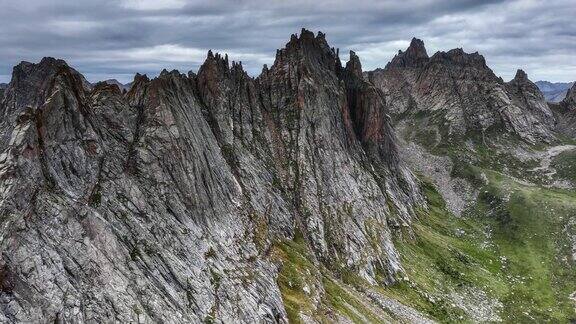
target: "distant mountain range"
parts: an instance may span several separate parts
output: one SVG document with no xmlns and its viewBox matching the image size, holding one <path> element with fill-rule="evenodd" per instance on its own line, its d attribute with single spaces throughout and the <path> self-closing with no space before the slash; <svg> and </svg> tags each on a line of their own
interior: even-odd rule
<svg viewBox="0 0 576 324">
<path fill-rule="evenodd" d="M 575 82 L 563 83 L 554 83 L 547 81 L 537 81 L 535 83 L 543 94 L 547 102 L 552 102 L 557 103 L 561 101 L 565 98 L 567 92 L 574 83 Z"/>
</svg>

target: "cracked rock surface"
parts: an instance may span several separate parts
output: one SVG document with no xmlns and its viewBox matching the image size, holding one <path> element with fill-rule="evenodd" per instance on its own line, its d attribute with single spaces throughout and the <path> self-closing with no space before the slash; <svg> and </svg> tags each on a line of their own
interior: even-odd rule
<svg viewBox="0 0 576 324">
<path fill-rule="evenodd" d="M 80 74 L 61 60 L 46 58 L 36 64 L 24 62 L 14 68 L 13 77 L 0 103 L 0 180 L 0 322 L 198 322 L 216 320 L 227 323 L 284 322 L 288 320 L 276 280 L 280 265 L 271 261 L 266 254 L 275 240 L 290 239 L 298 232 L 306 238 L 317 264 L 330 270 L 347 269 L 374 283 L 391 283 L 402 267 L 391 237 L 393 229 L 410 226 L 414 208 L 424 204 L 417 181 L 398 156 L 396 141 L 389 121 L 385 99 L 379 88 L 363 80 L 359 58 L 353 53 L 344 68 L 336 52 L 328 46 L 324 35 L 303 30 L 277 52 L 275 63 L 255 79 L 248 76 L 240 63 L 210 52 L 197 74 L 164 71 L 155 80 L 138 74 L 128 92 L 122 93 L 117 85 L 100 83 L 91 88 Z"/>
</svg>

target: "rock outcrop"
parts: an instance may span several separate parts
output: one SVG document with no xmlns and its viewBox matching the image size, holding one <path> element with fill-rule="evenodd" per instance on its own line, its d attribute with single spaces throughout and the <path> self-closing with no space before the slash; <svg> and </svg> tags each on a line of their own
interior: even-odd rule
<svg viewBox="0 0 576 324">
<path fill-rule="evenodd" d="M 455 137 L 465 137 L 471 133 L 484 133 L 492 131 L 513 133 L 528 142 L 551 141 L 555 139 L 552 130 L 555 121 L 553 115 L 539 90 L 522 71 L 518 72 L 515 79 L 508 83 L 496 76 L 486 64 L 484 57 L 477 53 L 467 53 L 460 49 L 454 49 L 447 52 L 439 52 L 428 58 L 422 41 L 414 39 L 406 52 L 399 52 L 385 68 L 366 73 L 366 77 L 385 93 L 387 101 L 391 103 L 390 110 L 394 119 L 401 119 L 414 114 L 431 114 L 442 119 L 441 123 L 445 125 L 446 131 L 442 136 Z"/>
<path fill-rule="evenodd" d="M 0 322 L 196 322 L 217 320 L 224 322 L 283 322 L 287 317 L 276 277 L 282 266 L 269 255 L 275 243 L 301 235 L 310 249 L 313 263 L 336 276 L 349 271 L 372 283 L 391 284 L 403 269 L 392 239 L 393 230 L 409 231 L 414 208 L 423 204 L 416 179 L 399 158 L 382 91 L 363 79 L 359 58 L 353 53 L 344 68 L 336 52 L 328 46 L 324 35 L 303 30 L 278 51 L 274 64 L 255 79 L 248 76 L 240 64 L 211 52 L 197 74 L 163 71 L 155 80 L 137 74 L 129 91 L 124 95 L 116 85 L 100 83 L 89 89 L 83 77 L 63 61 L 47 58 L 36 64 L 23 62 L 15 68 L 12 80 L 1 103 L 0 178 L 2 182 L 0 197 Z M 321 280 L 315 283 L 316 307 L 321 308 L 323 289 Z"/>
<path fill-rule="evenodd" d="M 386 65 L 386 69 L 403 68 L 421 68 L 425 66 L 429 61 L 429 57 L 425 48 L 424 43 L 421 39 L 413 38 L 409 46 L 405 52 L 399 51 L 397 55 Z"/>
</svg>

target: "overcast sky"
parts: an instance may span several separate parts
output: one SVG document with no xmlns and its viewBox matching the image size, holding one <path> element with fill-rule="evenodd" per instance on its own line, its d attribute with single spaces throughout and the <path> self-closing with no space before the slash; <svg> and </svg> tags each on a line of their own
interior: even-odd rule
<svg viewBox="0 0 576 324">
<path fill-rule="evenodd" d="M 532 80 L 576 81 L 576 0 L 541 1 L 405 0 L 398 1 L 378 0 L 253 0 L 0 0 L 0 82 L 9 82 L 12 66 L 23 60 L 35 62 L 45 56 L 61 57 L 92 81 L 115 78 L 123 82 L 130 82 L 135 72 L 157 75 L 162 68 L 196 71 L 205 58 L 208 49 L 228 53 L 231 60 L 241 60 L 251 75 L 257 75 L 264 64 L 272 64 L 276 48 L 282 48 L 292 33 L 298 33 L 302 27 L 326 33 L 329 43 L 344 53 L 351 49 L 359 54 L 364 70 L 383 67 L 399 49 L 406 49 L 412 36 L 423 39 L 430 55 L 437 51 L 460 47 L 469 52 L 478 51 L 485 56 L 490 67 L 506 80 L 510 79 L 518 68 L 523 68 Z"/>
</svg>

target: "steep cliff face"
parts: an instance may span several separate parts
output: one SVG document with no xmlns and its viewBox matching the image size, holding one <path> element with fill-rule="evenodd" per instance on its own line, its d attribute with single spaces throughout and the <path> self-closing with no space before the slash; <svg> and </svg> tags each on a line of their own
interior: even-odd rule
<svg viewBox="0 0 576 324">
<path fill-rule="evenodd" d="M 1 83 L 0 84 L 0 101 L 2 101 L 3 96 L 6 89 L 8 85 L 9 84 Z"/>
<path fill-rule="evenodd" d="M 100 83 L 89 89 L 82 76 L 61 60 L 45 59 L 38 64 L 24 63 L 17 66 L 0 108 L 2 114 L 0 225 L 0 320 L 10 322 L 43 321 L 196 322 L 217 320 L 224 322 L 276 322 L 288 319 L 277 273 L 284 266 L 275 256 L 277 243 L 301 236 L 310 252 L 310 263 L 336 278 L 348 271 L 375 285 L 393 283 L 402 266 L 392 240 L 392 231 L 401 227 L 408 230 L 416 207 L 424 204 L 417 181 L 400 160 L 381 91 L 362 79 L 359 59 L 353 54 L 344 68 L 334 50 L 328 47 L 324 35 L 303 30 L 300 36 L 293 35 L 284 49 L 278 51 L 274 65 L 253 80 L 243 71 L 241 63 L 228 63 L 228 58 L 210 53 L 197 74 L 164 71 L 154 80 L 137 74 L 131 89 L 124 95 L 116 85 Z M 314 309 L 327 308 L 323 280 L 314 280 Z"/>
<path fill-rule="evenodd" d="M 567 92 L 566 96 L 561 102 L 557 103 L 549 103 L 549 105 L 556 116 L 556 130 L 560 133 L 571 138 L 576 138 L 576 127 L 574 127 L 576 124 L 576 85 L 573 85 Z"/>
<path fill-rule="evenodd" d="M 334 51 L 328 47 L 324 34 L 315 35 L 305 29 L 300 36 L 293 35 L 286 48 L 278 51 L 274 65 L 264 69 L 258 80 L 251 80 L 242 69 L 241 63 L 233 63 L 229 70 L 227 58 L 211 54 L 199 71 L 197 79 L 200 96 L 207 107 L 207 114 L 223 147 L 230 147 L 228 161 L 236 167 L 241 185 L 254 191 L 258 188 L 275 188 L 292 211 L 292 221 L 296 229 L 302 232 L 309 241 L 319 260 L 334 270 L 349 266 L 361 273 L 363 277 L 374 282 L 379 275 L 387 282 L 393 280 L 392 275 L 399 270 L 398 260 L 390 240 L 388 224 L 409 225 L 411 208 L 421 201 L 413 176 L 397 159 L 393 135 L 384 117 L 385 107 L 381 97 L 375 92 L 375 99 L 365 105 L 379 115 L 382 121 L 375 125 L 365 125 L 362 132 L 380 134 L 373 138 L 366 138 L 354 131 L 356 106 L 349 106 L 348 92 L 340 77 L 346 73 Z M 375 246 L 366 232 L 366 223 L 374 221 Z M 270 192 L 255 193 L 254 204 L 259 204 Z M 372 155 L 364 144 L 382 148 Z M 269 173 L 268 180 L 254 178 L 265 171 Z M 273 219 L 268 221 L 275 226 L 287 222 Z M 381 166 L 379 158 L 386 158 L 389 163 Z M 259 213 L 269 214 L 262 205 Z"/>
<path fill-rule="evenodd" d="M 82 89 L 80 81 L 63 62 L 48 66 L 42 62 L 31 67 L 30 78 L 26 74 L 20 79 L 27 84 L 45 72 L 47 82 L 34 88 L 40 96 L 27 98 L 17 95 L 9 98 L 3 109 L 14 111 L 17 121 L 3 150 L 2 235 L 2 304 L 4 320 L 15 321 L 59 320 L 94 321 L 116 320 L 123 322 L 140 320 L 201 321 L 217 314 L 222 319 L 248 321 L 283 315 L 283 308 L 274 279 L 275 267 L 260 259 L 248 229 L 248 217 L 242 208 L 241 189 L 235 181 L 208 124 L 203 117 L 190 80 L 176 73 L 167 73 L 152 81 L 140 80 L 136 89 L 123 98 L 116 87 L 99 85 L 91 94 Z M 242 291 L 234 298 L 222 296 Z M 18 93 L 14 82 L 8 90 Z M 29 103 L 27 107 L 17 105 L 24 100 Z M 249 275 L 260 279 L 244 281 Z"/>
<path fill-rule="evenodd" d="M 511 82 L 505 83 L 490 70 L 482 56 L 477 53 L 466 53 L 461 49 L 454 49 L 447 52 L 438 52 L 428 59 L 422 41 L 414 39 L 409 48 L 394 57 L 384 70 L 377 70 L 367 73 L 367 78 L 381 89 L 386 95 L 387 100 L 393 103 L 391 112 L 400 119 L 404 116 L 416 114 L 432 114 L 441 119 L 447 129 L 443 136 L 464 138 L 466 134 L 477 132 L 482 133 L 493 131 L 514 133 L 527 142 L 552 141 L 554 137 L 552 130 L 554 118 L 542 95 L 535 85 L 529 81 L 524 72 L 520 71 Z"/>
<path fill-rule="evenodd" d="M 576 109 L 576 84 L 571 87 L 566 96 L 563 100 L 561 104 L 566 108 L 569 109 Z"/>
</svg>

